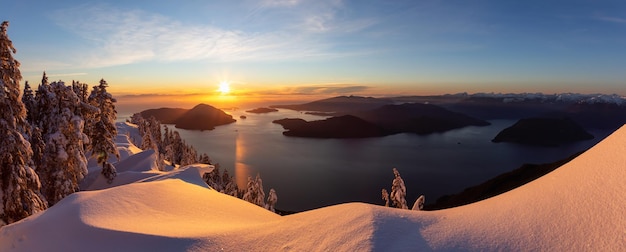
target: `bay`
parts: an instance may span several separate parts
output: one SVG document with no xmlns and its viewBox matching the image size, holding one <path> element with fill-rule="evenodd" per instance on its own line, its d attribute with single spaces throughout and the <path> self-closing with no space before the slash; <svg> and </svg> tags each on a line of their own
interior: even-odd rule
<svg viewBox="0 0 626 252">
<path fill-rule="evenodd" d="M 410 205 L 422 194 L 426 196 L 427 202 L 436 200 L 439 196 L 458 192 L 465 188 L 482 182 L 492 177 L 519 167 L 525 163 L 547 163 L 559 160 L 591 147 L 610 133 L 605 131 L 590 132 L 597 138 L 557 148 L 543 147 L 532 147 L 508 143 L 492 143 L 491 139 L 500 131 L 516 122 L 511 120 L 492 120 L 490 126 L 478 127 L 472 126 L 437 134 L 422 136 L 411 134 L 399 134 L 376 138 L 352 139 L 315 139 L 282 136 L 283 128 L 271 121 L 284 118 L 301 118 L 307 120 L 319 120 L 325 118 L 288 110 L 264 114 L 252 114 L 241 110 L 228 112 L 238 121 L 209 131 L 195 131 L 176 129 L 187 143 L 195 147 L 199 153 L 206 153 L 224 169 L 235 176 L 240 187 L 245 185 L 248 176 L 261 175 L 266 193 L 273 187 L 278 193 L 277 209 L 293 211 L 303 211 L 346 202 L 364 202 L 376 204 L 384 204 L 381 198 L 381 188 L 390 189 L 393 178 L 392 167 L 398 169 L 407 187 L 407 201 Z M 247 119 L 240 119 L 240 115 L 245 115 Z"/>
</svg>

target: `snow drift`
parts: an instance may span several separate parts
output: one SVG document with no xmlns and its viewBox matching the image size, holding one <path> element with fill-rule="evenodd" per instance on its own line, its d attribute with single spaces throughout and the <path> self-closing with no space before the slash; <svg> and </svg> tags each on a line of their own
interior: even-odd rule
<svg viewBox="0 0 626 252">
<path fill-rule="evenodd" d="M 343 251 L 436 250 L 511 250 L 598 251 L 617 250 L 626 247 L 626 195 L 626 184 L 622 181 L 626 176 L 626 127 L 622 127 L 602 142 L 559 169 L 519 188 L 480 202 L 455 208 L 431 212 L 402 210 L 360 203 L 341 204 L 282 217 L 257 206 L 212 190 L 201 181 L 200 174 L 211 166 L 191 166 L 168 172 L 143 171 L 151 174 L 110 188 L 74 193 L 46 211 L 0 229 L 0 251 L 168 251 L 243 251 L 258 250 L 265 251 L 288 250 L 300 251 L 323 250 Z M 118 162 L 119 180 L 125 173 L 141 171 L 130 166 L 141 161 L 126 162 Z M 135 154 L 149 159 L 149 153 L 141 152 Z"/>
</svg>

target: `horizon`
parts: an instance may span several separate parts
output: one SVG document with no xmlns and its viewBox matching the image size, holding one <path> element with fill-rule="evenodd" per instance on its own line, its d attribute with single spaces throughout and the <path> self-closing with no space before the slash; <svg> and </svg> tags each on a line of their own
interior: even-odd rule
<svg viewBox="0 0 626 252">
<path fill-rule="evenodd" d="M 70 1 L 52 4 L 45 1 L 36 1 L 7 3 L 0 13 L 10 24 L 9 35 L 18 51 L 15 56 L 22 64 L 21 69 L 24 80 L 36 86 L 45 70 L 50 80 L 80 81 L 94 86 L 102 77 L 109 83 L 111 93 L 124 99 L 132 97 L 136 103 L 161 101 L 166 104 L 188 104 L 207 103 L 219 106 L 236 106 L 240 104 L 266 104 L 313 100 L 344 95 L 381 97 L 491 92 L 500 93 L 596 93 L 626 95 L 626 73 L 619 66 L 626 65 L 626 52 L 620 49 L 626 36 L 626 16 L 617 11 L 626 7 L 626 3 L 576 1 L 563 8 L 562 4 L 537 2 L 511 3 L 488 0 L 475 3 L 456 3 L 436 1 L 402 1 L 398 2 L 372 1 L 365 3 L 340 0 L 309 1 L 305 0 L 266 0 L 262 1 L 224 1 L 201 3 L 188 1 L 169 3 L 101 1 L 97 3 Z M 225 82 L 228 90 L 220 88 Z"/>
</svg>

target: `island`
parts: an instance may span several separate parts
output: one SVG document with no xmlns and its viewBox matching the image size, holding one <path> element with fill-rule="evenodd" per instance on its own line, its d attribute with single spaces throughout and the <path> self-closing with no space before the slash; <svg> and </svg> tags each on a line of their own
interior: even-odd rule
<svg viewBox="0 0 626 252">
<path fill-rule="evenodd" d="M 454 112 L 439 106 L 431 104 L 413 103 L 405 103 L 397 105 L 387 105 L 371 110 L 354 113 L 354 115 L 365 120 L 384 128 L 391 132 L 398 133 L 413 133 L 423 135 L 443 132 L 468 126 L 486 126 L 491 124 L 486 121 L 471 117 L 462 113 Z"/>
<path fill-rule="evenodd" d="M 167 124 L 174 124 L 176 128 L 192 130 L 211 130 L 218 126 L 232 123 L 236 121 L 231 115 L 225 113 L 225 112 L 210 105 L 204 104 L 200 104 L 191 109 L 169 108 L 151 109 L 140 112 L 142 117 L 147 118 L 153 117 L 162 123 Z"/>
<path fill-rule="evenodd" d="M 557 147 L 561 145 L 591 139 L 595 137 L 589 133 L 581 126 L 569 118 L 545 118 L 537 117 L 531 118 L 521 119 L 513 125 L 501 131 L 492 141 L 496 143 L 503 142 L 509 142 L 530 145 L 552 147 Z"/>
<path fill-rule="evenodd" d="M 280 124 L 284 128 L 288 130 L 282 133 L 286 136 L 292 136 L 314 138 L 361 138 L 385 136 L 391 134 L 388 131 L 376 125 L 354 116 L 350 115 L 345 115 L 343 116 L 333 117 L 323 120 L 312 121 L 308 122 L 304 120 L 290 118 L 272 121 L 273 123 Z"/>
<path fill-rule="evenodd" d="M 400 133 L 431 134 L 429 133 L 443 132 L 454 129 L 469 126 L 484 126 L 490 124 L 485 121 L 477 119 L 439 107 L 435 105 L 407 103 L 399 105 L 385 105 L 376 109 L 337 116 L 322 120 L 312 121 L 308 122 L 301 119 L 280 119 L 273 122 L 283 126 L 287 131 L 282 134 L 289 136 L 325 138 L 344 138 L 377 137 Z"/>
<path fill-rule="evenodd" d="M 261 114 L 265 113 L 278 112 L 278 109 L 270 108 L 260 107 L 262 108 L 251 109 L 253 110 L 247 110 L 246 112 L 250 113 Z"/>
</svg>

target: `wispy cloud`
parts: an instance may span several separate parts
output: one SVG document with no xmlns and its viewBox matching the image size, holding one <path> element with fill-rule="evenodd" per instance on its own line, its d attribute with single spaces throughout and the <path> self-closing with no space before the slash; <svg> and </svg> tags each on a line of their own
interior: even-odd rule
<svg viewBox="0 0 626 252">
<path fill-rule="evenodd" d="M 55 12 L 51 17 L 58 25 L 84 39 L 92 48 L 73 57 L 81 61 L 76 63 L 89 68 L 129 64 L 138 62 L 157 61 L 167 62 L 189 60 L 240 61 L 269 61 L 293 59 L 313 59 L 344 56 L 362 52 L 332 51 L 333 43 L 319 36 L 319 33 L 340 32 L 352 32 L 360 30 L 372 24 L 373 20 L 353 20 L 339 21 L 335 19 L 336 12 L 341 8 L 341 1 L 336 0 L 322 1 L 286 0 L 267 0 L 261 2 L 262 8 L 287 8 L 296 7 L 305 15 L 291 18 L 297 18 L 298 27 L 294 27 L 287 22 L 282 26 L 272 30 L 247 31 L 243 29 L 223 28 L 213 25 L 184 23 L 173 18 L 137 9 L 129 10 L 115 8 L 109 5 L 83 5 Z M 317 6 L 313 12 L 306 11 L 312 5 Z"/>
<path fill-rule="evenodd" d="M 616 17 L 612 16 L 598 15 L 594 17 L 596 18 L 595 19 L 608 22 L 622 24 L 626 24 L 626 18 Z"/>
<path fill-rule="evenodd" d="M 289 95 L 343 95 L 358 94 L 368 90 L 371 87 L 362 85 L 340 84 L 328 84 L 326 85 L 311 85 L 291 87 L 286 87 L 281 89 L 277 91 L 271 91 L 271 93 Z"/>
<path fill-rule="evenodd" d="M 79 73 L 63 73 L 49 74 L 45 74 L 49 77 L 63 77 L 74 76 L 78 76 L 87 75 L 87 73 L 81 72 Z"/>
</svg>

